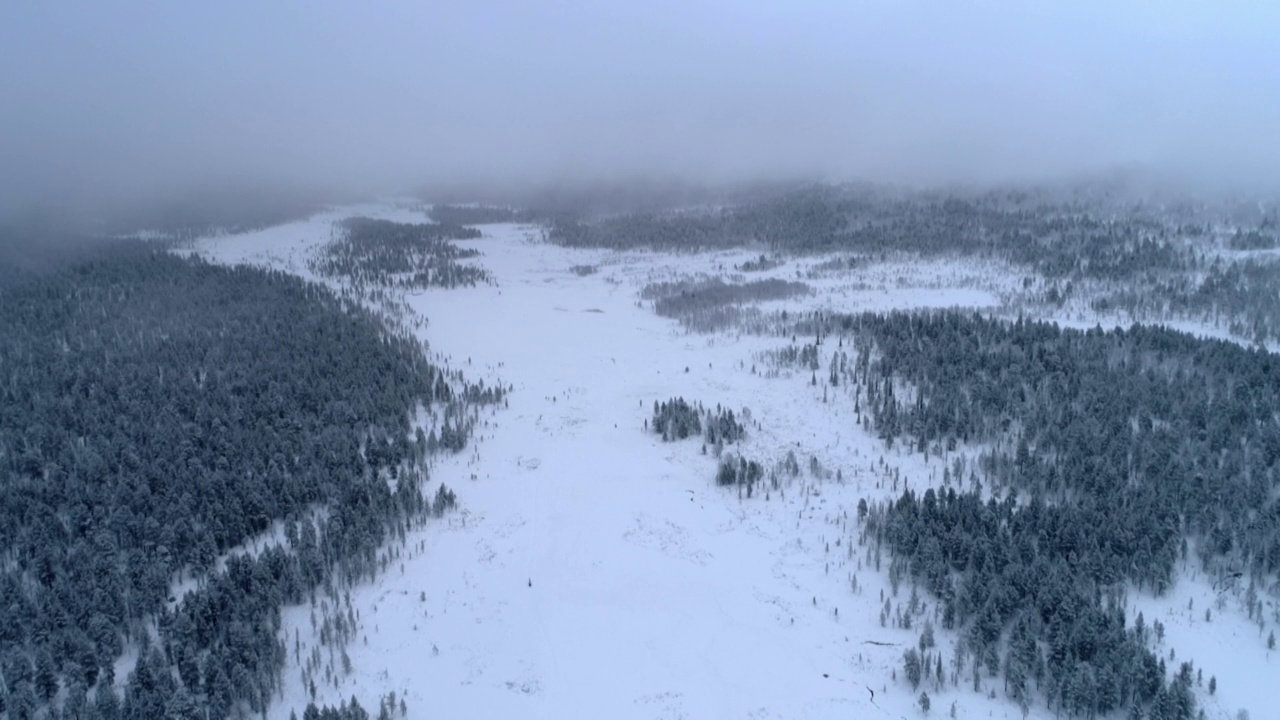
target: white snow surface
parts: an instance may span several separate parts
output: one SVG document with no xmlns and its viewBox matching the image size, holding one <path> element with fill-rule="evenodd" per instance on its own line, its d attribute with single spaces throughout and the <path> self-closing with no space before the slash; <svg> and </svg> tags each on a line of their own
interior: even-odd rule
<svg viewBox="0 0 1280 720">
<path fill-rule="evenodd" d="M 393 690 L 407 705 L 409 718 L 920 718 L 917 696 L 901 676 L 901 656 L 920 633 L 879 624 L 888 575 L 868 566 L 866 548 L 857 545 L 856 502 L 899 495 L 893 472 L 918 490 L 941 481 L 943 459 L 891 450 L 857 427 L 848 391 L 810 386 L 808 371 L 768 378 L 750 371 L 757 352 L 786 345 L 790 338 L 689 334 L 638 300 L 645 283 L 699 273 L 718 274 L 753 256 L 748 251 L 687 255 L 566 249 L 536 242 L 527 227 L 490 224 L 481 239 L 458 244 L 482 251 L 476 261 L 494 275 L 496 285 L 412 293 L 408 303 L 430 321 L 420 332 L 470 378 L 513 385 L 508 408 L 487 409 L 470 445 L 459 455 L 436 460 L 428 493 L 441 481 L 458 493 L 459 509 L 411 534 L 397 559 L 372 583 L 350 590 L 361 627 L 349 651 L 353 671 L 316 684 L 316 702 L 334 704 L 354 696 L 376 716 L 378 698 Z M 1203 623 L 1204 581 L 1184 577 L 1170 598 L 1131 597 L 1131 604 L 1168 627 L 1164 647 L 1218 677 L 1218 695 L 1205 705 L 1210 717 L 1234 717 L 1240 707 L 1265 718 L 1280 668 L 1237 607 Z M 1021 279 L 997 268 L 952 261 L 931 266 L 879 266 L 803 279 L 818 291 L 782 307 L 850 311 L 904 307 L 999 307 Z M 779 493 L 746 498 L 714 486 L 715 458 L 696 440 L 668 444 L 642 427 L 655 402 L 676 397 L 751 412 L 743 454 L 769 467 L 792 449 L 805 470 Z M 219 262 L 264 264 L 307 276 L 306 255 L 329 239 L 333 222 L 357 214 L 420 222 L 423 214 L 401 205 L 337 208 L 303 222 L 200 242 L 191 251 Z M 980 695 L 962 677 L 959 687 L 925 682 L 935 717 L 986 718 L 1023 718 L 998 681 L 986 678 Z M 310 699 L 294 649 L 297 636 L 304 659 L 318 642 L 306 606 L 286 609 L 284 635 L 290 658 L 270 717 L 283 720 Z M 756 276 L 795 279 L 820 260 L 797 260 Z M 954 637 L 935 625 L 948 676 Z M 806 470 L 813 455 L 833 476 L 818 480 Z M 574 265 L 598 265 L 599 272 L 583 277 L 569 271 Z M 905 605 L 911 588 L 905 585 L 891 603 Z M 821 349 L 824 367 L 836 345 L 830 340 Z M 1029 717 L 1051 717 L 1041 703 Z"/>
</svg>

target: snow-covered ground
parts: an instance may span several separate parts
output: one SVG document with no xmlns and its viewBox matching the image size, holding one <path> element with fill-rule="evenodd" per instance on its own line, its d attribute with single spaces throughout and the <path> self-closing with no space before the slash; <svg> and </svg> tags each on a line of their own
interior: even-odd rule
<svg viewBox="0 0 1280 720">
<path fill-rule="evenodd" d="M 496 285 L 413 293 L 408 304 L 429 320 L 423 337 L 471 377 L 515 386 L 507 407 L 487 412 L 467 450 L 435 463 L 432 480 L 457 490 L 460 510 L 409 535 L 402 555 L 374 582 L 350 592 L 361 630 L 348 649 L 353 670 L 316 686 L 316 701 L 333 704 L 355 695 L 367 708 L 391 690 L 405 700 L 410 718 L 918 718 L 917 696 L 901 676 L 902 655 L 919 634 L 879 623 L 889 584 L 857 543 L 856 503 L 940 483 L 944 459 L 891 451 L 856 426 L 850 396 L 810 385 L 808 371 L 772 377 L 752 372 L 753 357 L 786 344 L 782 338 L 689 334 L 675 321 L 657 317 L 638 297 L 646 282 L 699 273 L 727 273 L 750 252 L 679 256 L 566 249 L 534 242 L 528 228 L 496 224 L 465 246 L 477 248 Z M 1218 695 L 1206 705 L 1210 717 L 1232 717 L 1242 707 L 1263 718 L 1280 668 L 1232 604 L 1204 624 L 1206 581 L 1186 578 L 1170 598 L 1130 598 L 1147 616 L 1166 625 L 1165 647 L 1218 677 Z M 849 311 L 903 307 L 998 307 L 1021 279 L 977 264 L 883 265 L 805 278 L 819 260 L 799 260 L 749 277 L 801 278 L 817 291 L 781 307 Z M 642 427 L 655 402 L 674 397 L 751 412 L 743 454 L 770 467 L 791 450 L 806 470 L 776 493 L 746 498 L 713 485 L 716 460 L 695 440 L 666 444 Z M 192 250 L 217 261 L 265 263 L 306 276 L 306 254 L 330 238 L 332 222 L 357 213 L 419 222 L 423 216 L 405 206 L 338 208 L 306 221 L 201 243 Z M 284 634 L 290 655 L 281 698 L 270 715 L 282 720 L 310 699 L 294 649 L 306 657 L 316 646 L 310 607 L 286 610 Z M 964 679 L 958 687 L 925 683 L 936 716 L 1021 718 L 1013 703 L 977 694 Z M 950 674 L 951 638 L 939 629 L 939 644 Z M 816 479 L 807 469 L 812 456 L 834 476 Z M 580 277 L 570 267 L 595 264 L 599 272 Z M 905 605 L 910 589 L 904 586 L 890 602 Z M 828 341 L 821 352 L 824 365 L 837 347 Z M 983 686 L 1002 698 L 998 680 Z"/>
</svg>

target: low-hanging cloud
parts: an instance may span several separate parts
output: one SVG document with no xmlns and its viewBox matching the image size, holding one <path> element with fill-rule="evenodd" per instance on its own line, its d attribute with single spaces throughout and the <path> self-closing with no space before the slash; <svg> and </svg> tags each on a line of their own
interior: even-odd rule
<svg viewBox="0 0 1280 720">
<path fill-rule="evenodd" d="M 1084 0 L 1025 3 L 918 1 L 816 2 L 551 2 L 311 3 L 5 3 L 0 16 L 0 207 L 47 197 L 133 197 L 207 184 L 284 183 L 345 192 L 391 192 L 441 182 L 536 181 L 648 174 L 711 182 L 801 175 L 926 183 L 1046 180 L 1120 168 L 1139 168 L 1211 185 L 1275 188 L 1280 160 L 1280 9 L 1267 3 L 1119 3 Z"/>
</svg>

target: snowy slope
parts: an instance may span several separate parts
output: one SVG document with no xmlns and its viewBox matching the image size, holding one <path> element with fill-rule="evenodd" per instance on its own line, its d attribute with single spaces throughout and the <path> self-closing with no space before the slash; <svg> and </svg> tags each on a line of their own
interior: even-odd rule
<svg viewBox="0 0 1280 720">
<path fill-rule="evenodd" d="M 878 621 L 888 580 L 868 565 L 852 510 L 860 497 L 875 499 L 940 482 L 943 460 L 890 451 L 855 426 L 852 400 L 840 390 L 823 403 L 823 387 L 810 387 L 808 372 L 771 378 L 749 371 L 758 352 L 785 345 L 783 338 L 691 335 L 638 302 L 639 289 L 652 280 L 727 269 L 751 256 L 735 252 L 688 256 L 572 250 L 537 243 L 519 226 L 486 226 L 484 238 L 461 244 L 479 249 L 497 285 L 412 294 L 407 302 L 429 320 L 423 335 L 468 375 L 515 386 L 507 408 L 493 410 L 463 453 L 437 462 L 432 478 L 457 490 L 461 510 L 407 537 L 404 552 L 377 581 L 350 593 L 361 635 L 349 649 L 352 671 L 316 688 L 316 701 L 335 704 L 354 695 L 368 707 L 390 690 L 406 700 L 409 717 L 494 718 L 783 718 L 918 717 L 917 697 L 900 677 L 902 653 L 919 635 Z M 921 267 L 898 263 L 805 279 L 819 291 L 784 306 L 849 311 L 898 307 L 1000 307 L 1019 279 L 996 268 L 958 263 Z M 771 466 L 791 449 L 805 468 L 811 455 L 844 480 L 800 474 L 779 493 L 747 499 L 713 486 L 715 460 L 694 440 L 668 444 L 642 429 L 654 402 L 675 397 L 752 412 L 743 454 Z M 1220 641 L 1228 616 L 1203 627 L 1200 598 L 1189 621 L 1185 596 L 1208 586 L 1189 579 L 1169 599 L 1130 598 L 1169 628 L 1165 642 L 1180 658 L 1205 656 L 1205 678 L 1217 674 L 1220 695 L 1208 705 L 1212 717 L 1232 717 L 1243 706 L 1262 718 L 1276 666 L 1263 645 Z M 329 239 L 332 222 L 355 213 L 418 221 L 422 215 L 396 207 L 340 208 L 300 223 L 203 243 L 195 251 L 222 262 L 258 262 L 306 275 L 305 254 Z M 316 647 L 309 607 L 285 612 L 290 663 L 273 717 L 285 719 L 309 699 L 294 653 L 294 637 L 304 657 Z M 926 683 L 935 716 L 975 717 L 1023 717 L 1012 703 L 975 693 L 963 679 L 959 688 Z M 802 278 L 816 261 L 794 261 L 758 277 Z M 599 272 L 583 277 L 569 271 L 574 265 L 599 265 Z M 1255 668 L 1250 674 L 1232 669 L 1232 653 Z M 950 637 L 938 632 L 944 658 L 950 659 Z M 907 587 L 891 603 L 906 603 Z"/>
</svg>

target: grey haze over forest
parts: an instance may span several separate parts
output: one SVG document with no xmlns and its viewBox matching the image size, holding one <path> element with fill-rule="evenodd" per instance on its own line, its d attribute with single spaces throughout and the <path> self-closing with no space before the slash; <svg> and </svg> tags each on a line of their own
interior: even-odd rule
<svg viewBox="0 0 1280 720">
<path fill-rule="evenodd" d="M 0 19 L 0 211 L 37 201 L 129 200 L 200 187 L 251 184 L 352 193 L 399 192 L 441 183 L 538 182 L 631 176 L 670 177 L 697 183 L 795 177 L 924 183 L 1045 181 L 1124 171 L 1217 190 L 1280 188 L 1280 5 L 1262 2 L 955 2 L 942 0 L 849 2 L 550 2 L 3 3 Z"/>
</svg>

